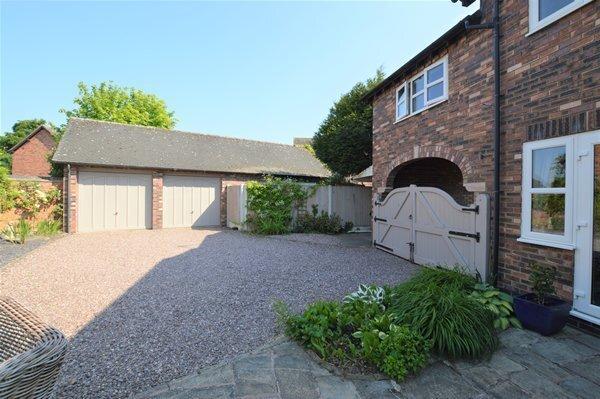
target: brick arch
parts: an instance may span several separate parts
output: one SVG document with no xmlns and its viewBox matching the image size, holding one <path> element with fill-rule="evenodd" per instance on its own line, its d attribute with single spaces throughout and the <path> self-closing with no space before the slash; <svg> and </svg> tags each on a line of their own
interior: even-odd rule
<svg viewBox="0 0 600 399">
<path fill-rule="evenodd" d="M 473 162 L 466 156 L 462 153 L 446 146 L 437 146 L 427 146 L 415 147 L 413 151 L 409 153 L 405 153 L 393 159 L 389 164 L 386 174 L 386 186 L 391 188 L 395 175 L 393 173 L 398 167 L 410 161 L 427 158 L 440 158 L 445 159 L 457 165 L 461 171 L 463 176 L 463 184 L 471 182 L 475 180 Z"/>
</svg>

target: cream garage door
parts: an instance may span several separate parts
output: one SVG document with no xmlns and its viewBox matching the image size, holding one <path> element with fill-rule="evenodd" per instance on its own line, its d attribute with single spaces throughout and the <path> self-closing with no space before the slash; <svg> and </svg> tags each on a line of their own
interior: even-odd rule
<svg viewBox="0 0 600 399">
<path fill-rule="evenodd" d="M 185 176 L 165 175 L 163 183 L 163 227 L 167 228 L 172 227 L 187 227 L 216 226 L 220 225 L 220 180 L 216 178 Z"/>
<path fill-rule="evenodd" d="M 152 186 L 151 175 L 143 174 L 114 173 L 100 172 L 89 172 L 83 171 L 79 173 L 78 192 L 78 231 L 82 232 L 106 230 L 131 229 L 140 229 L 151 228 L 151 204 Z"/>
</svg>

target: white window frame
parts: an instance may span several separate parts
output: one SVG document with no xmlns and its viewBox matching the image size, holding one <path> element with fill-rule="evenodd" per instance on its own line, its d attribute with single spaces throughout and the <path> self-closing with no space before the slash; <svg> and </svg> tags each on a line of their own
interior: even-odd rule
<svg viewBox="0 0 600 399">
<path fill-rule="evenodd" d="M 574 249 L 573 230 L 573 188 L 574 184 L 573 173 L 574 166 L 573 157 L 573 138 L 568 136 L 525 143 L 523 144 L 522 189 L 521 235 L 518 241 L 533 244 L 566 249 Z M 563 235 L 536 232 L 531 230 L 531 202 L 532 194 L 554 194 L 565 194 L 565 210 L 564 231 Z M 533 151 L 535 150 L 565 146 L 565 188 L 532 188 L 532 171 Z"/>
<path fill-rule="evenodd" d="M 569 4 L 550 15 L 540 20 L 539 17 L 539 0 L 529 0 L 529 31 L 527 36 L 532 34 L 540 30 L 553 23 L 574 11 L 595 0 L 575 0 L 573 3 Z"/>
<path fill-rule="evenodd" d="M 448 56 L 445 56 L 429 66 L 401 84 L 395 91 L 396 122 L 397 122 L 418 114 L 430 108 L 447 100 L 448 98 L 449 79 L 448 72 Z M 400 117 L 397 112 L 398 108 L 398 91 L 402 89 L 404 86 L 407 99 L 407 107 L 408 111 L 406 115 Z M 432 86 L 441 82 L 443 81 L 443 95 L 430 101 L 427 96 L 427 89 Z M 440 65 L 443 64 L 443 77 L 435 81 L 428 83 L 427 80 L 427 72 L 432 69 Z M 422 93 L 424 97 L 424 107 L 416 111 L 413 111 L 412 106 L 412 99 Z M 423 90 L 416 93 L 412 93 L 412 83 L 420 77 L 424 77 L 424 86 Z"/>
<path fill-rule="evenodd" d="M 405 82 L 396 89 L 395 105 L 396 113 L 396 120 L 399 120 L 409 116 L 410 114 L 410 105 L 409 103 L 411 100 L 410 96 L 409 98 L 408 84 Z M 406 114 L 402 115 L 398 115 L 398 104 L 399 106 L 398 98 L 398 94 L 403 88 L 404 90 L 405 101 L 406 107 Z"/>
</svg>

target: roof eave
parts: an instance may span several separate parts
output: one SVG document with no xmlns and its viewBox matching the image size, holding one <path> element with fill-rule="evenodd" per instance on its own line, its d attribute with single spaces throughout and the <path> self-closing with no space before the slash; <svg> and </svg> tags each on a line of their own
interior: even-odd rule
<svg viewBox="0 0 600 399">
<path fill-rule="evenodd" d="M 23 145 L 39 132 L 40 130 L 44 129 L 51 133 L 53 136 L 54 132 L 48 125 L 42 124 L 35 129 L 30 133 L 22 140 L 14 146 L 8 150 L 8 153 L 12 153 L 22 146 Z"/>
<path fill-rule="evenodd" d="M 473 24 L 478 24 L 481 20 L 481 11 L 477 10 L 476 12 L 464 18 L 454 26 L 433 42 L 389 76 L 363 96 L 363 100 L 371 103 L 375 96 L 384 90 L 394 82 L 399 77 L 405 74 L 418 66 L 428 59 L 430 55 L 439 51 L 445 48 L 463 35 L 467 30 L 465 26 L 466 23 Z"/>
</svg>

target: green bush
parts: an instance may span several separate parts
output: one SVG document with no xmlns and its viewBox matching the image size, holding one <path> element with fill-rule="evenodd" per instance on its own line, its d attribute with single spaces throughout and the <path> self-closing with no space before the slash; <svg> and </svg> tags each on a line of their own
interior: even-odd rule
<svg viewBox="0 0 600 399">
<path fill-rule="evenodd" d="M 338 215 L 334 214 L 330 215 L 322 210 L 319 214 L 318 205 L 312 205 L 312 212 L 303 212 L 298 215 L 295 222 L 294 232 L 302 233 L 338 234 L 350 231 L 353 226 L 352 222 L 342 223 L 342 219 Z"/>
<path fill-rule="evenodd" d="M 57 220 L 43 220 L 38 223 L 36 229 L 36 233 L 39 235 L 51 237 L 57 234 L 61 231 L 62 225 L 61 221 Z"/>
<path fill-rule="evenodd" d="M 499 345 L 494 326 L 494 315 L 480 303 L 469 295 L 468 288 L 466 284 L 467 278 L 458 275 L 456 271 L 447 271 L 432 269 L 424 269 L 417 276 L 406 283 L 396 286 L 393 290 L 390 310 L 396 314 L 400 324 L 406 324 L 417 330 L 427 339 L 431 340 L 432 348 L 438 352 L 452 358 L 461 357 L 476 358 L 492 352 Z"/>
<path fill-rule="evenodd" d="M 264 235 L 281 234 L 285 234 L 291 232 L 292 213 L 293 207 L 303 203 L 306 199 L 308 194 L 298 183 L 288 179 L 267 176 L 263 182 L 251 181 L 247 183 L 247 206 L 248 214 L 246 222 L 253 233 Z"/>
<path fill-rule="evenodd" d="M 557 275 L 556 269 L 552 267 L 545 267 L 539 264 L 535 263 L 532 266 L 532 271 L 530 275 L 530 280 L 534 294 L 538 303 L 544 304 L 548 298 L 550 296 L 555 294 L 554 282 Z"/>
<path fill-rule="evenodd" d="M 522 328 L 521 324 L 518 319 L 514 316 L 513 301 L 512 296 L 484 283 L 475 284 L 474 291 L 469 295 L 483 305 L 487 309 L 493 313 L 495 317 L 494 322 L 494 326 L 496 329 L 505 330 L 511 325 L 518 328 Z"/>
<path fill-rule="evenodd" d="M 15 198 L 17 197 L 18 193 L 13 184 L 8 177 L 8 171 L 5 167 L 0 167 L 0 213 L 5 212 L 9 210 L 14 208 L 15 204 Z"/>
<path fill-rule="evenodd" d="M 428 341 L 416 331 L 405 325 L 399 326 L 392 323 L 388 325 L 385 330 L 375 329 L 355 332 L 353 336 L 360 339 L 364 355 L 369 361 L 378 366 L 378 368 L 392 378 L 398 381 L 402 381 L 409 373 L 417 373 L 427 364 L 429 345 Z"/>
<path fill-rule="evenodd" d="M 325 301 L 318 301 L 309 305 L 303 313 L 298 315 L 288 315 L 285 321 L 286 330 L 285 331 L 288 336 L 304 345 L 308 348 L 318 353 L 323 359 L 327 359 L 331 357 L 332 352 L 336 347 L 336 343 L 341 340 L 343 333 L 342 327 L 339 320 L 341 309 L 339 302 Z"/>
<path fill-rule="evenodd" d="M 432 286 L 436 286 L 450 288 L 455 288 L 466 293 L 470 293 L 477 282 L 475 278 L 466 273 L 459 267 L 451 269 L 440 267 L 425 267 L 418 274 L 413 277 L 407 282 L 404 284 L 410 284 L 411 289 L 426 288 Z"/>
<path fill-rule="evenodd" d="M 21 219 L 17 224 L 8 224 L 5 228 L 1 233 L 2 238 L 13 243 L 24 244 L 27 238 L 31 235 L 32 231 L 31 225 L 25 219 Z"/>
</svg>

